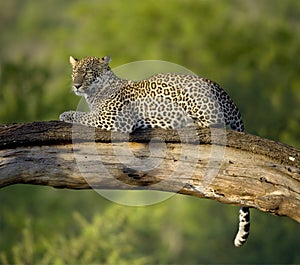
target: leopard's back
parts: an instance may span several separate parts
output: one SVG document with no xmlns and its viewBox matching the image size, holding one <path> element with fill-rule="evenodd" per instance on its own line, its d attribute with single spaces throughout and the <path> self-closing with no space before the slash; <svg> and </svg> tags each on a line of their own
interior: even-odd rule
<svg viewBox="0 0 300 265">
<path fill-rule="evenodd" d="M 240 112 L 226 92 L 216 83 L 209 80 L 196 76 L 171 73 L 165 74 L 158 74 L 144 80 L 136 82 L 131 82 L 125 87 L 122 90 L 126 104 L 131 103 L 138 107 L 141 117 L 144 117 L 146 123 L 149 127 L 176 128 L 187 126 L 194 122 L 202 127 L 206 127 L 220 125 L 230 125 L 232 129 L 239 131 L 244 131 L 243 123 Z"/>
</svg>

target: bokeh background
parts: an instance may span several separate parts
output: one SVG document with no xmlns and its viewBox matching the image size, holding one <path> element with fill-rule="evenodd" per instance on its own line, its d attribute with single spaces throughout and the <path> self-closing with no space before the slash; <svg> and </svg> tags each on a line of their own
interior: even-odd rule
<svg viewBox="0 0 300 265">
<path fill-rule="evenodd" d="M 112 55 L 112 68 L 138 60 L 163 60 L 181 65 L 200 75 L 211 79 L 221 84 L 234 100 L 242 112 L 247 132 L 278 141 L 300 148 L 300 0 L 231 0 L 227 1 L 217 0 L 150 0 L 86 0 L 3 0 L 0 6 L 0 123 L 57 120 L 60 113 L 67 110 L 75 109 L 80 99 L 71 93 L 71 68 L 68 61 L 69 54 L 76 57 Z M 237 249 L 232 244 L 237 225 L 238 207 L 177 195 L 162 203 L 145 207 L 122 206 L 104 199 L 92 190 L 86 191 L 58 190 L 53 188 L 24 185 L 17 185 L 0 189 L 0 264 L 166 264 L 253 263 L 300 264 L 300 235 L 299 224 L 287 218 L 277 217 L 252 209 L 252 224 L 250 238 L 244 247 Z"/>
</svg>

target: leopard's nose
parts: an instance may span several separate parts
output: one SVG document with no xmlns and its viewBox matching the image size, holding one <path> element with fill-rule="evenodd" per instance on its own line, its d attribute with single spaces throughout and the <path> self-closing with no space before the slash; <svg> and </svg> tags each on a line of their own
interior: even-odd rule
<svg viewBox="0 0 300 265">
<path fill-rule="evenodd" d="M 75 91 L 80 89 L 82 85 L 80 84 L 73 84 L 73 88 Z"/>
</svg>

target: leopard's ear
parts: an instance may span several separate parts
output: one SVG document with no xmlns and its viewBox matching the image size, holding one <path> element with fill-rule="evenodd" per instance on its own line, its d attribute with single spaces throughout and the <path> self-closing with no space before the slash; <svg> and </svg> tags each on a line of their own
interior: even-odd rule
<svg viewBox="0 0 300 265">
<path fill-rule="evenodd" d="M 111 60 L 110 56 L 108 55 L 106 55 L 106 56 L 102 58 L 106 65 L 110 65 L 109 64 Z"/>
<path fill-rule="evenodd" d="M 75 58 L 71 56 L 70 55 L 69 60 L 70 62 L 73 67 L 75 66 L 78 61 L 79 60 Z"/>
</svg>

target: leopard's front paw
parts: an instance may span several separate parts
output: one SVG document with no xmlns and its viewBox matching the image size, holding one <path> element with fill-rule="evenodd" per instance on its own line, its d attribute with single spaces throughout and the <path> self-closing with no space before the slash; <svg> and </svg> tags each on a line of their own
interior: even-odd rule
<svg viewBox="0 0 300 265">
<path fill-rule="evenodd" d="M 59 120 L 62 121 L 70 123 L 74 123 L 75 115 L 76 112 L 74 111 L 69 111 L 65 112 L 64 111 L 61 115 L 60 113 Z"/>
</svg>

